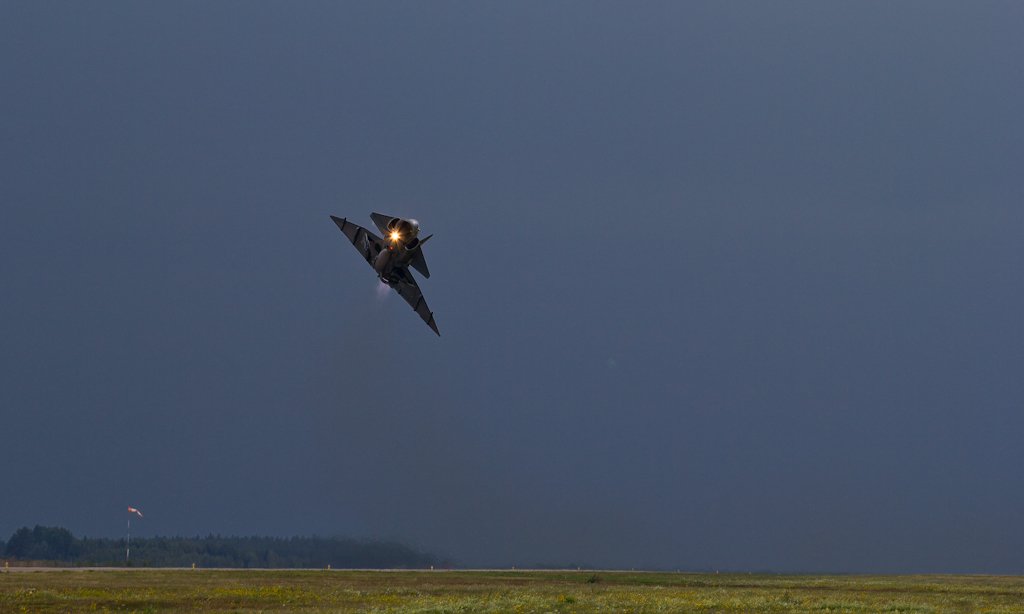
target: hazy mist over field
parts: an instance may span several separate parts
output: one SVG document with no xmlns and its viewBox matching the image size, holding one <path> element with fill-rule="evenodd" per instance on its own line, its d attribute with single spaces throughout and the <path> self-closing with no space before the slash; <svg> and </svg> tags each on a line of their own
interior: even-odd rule
<svg viewBox="0 0 1024 614">
<path fill-rule="evenodd" d="M 1024 572 L 1024 4 L 1017 2 L 358 3 L 316 2 L 51 3 L 0 1 L 0 456 L 4 469 L 0 538 L 27 524 L 63 525 L 78 535 L 115 536 L 124 531 L 126 504 L 145 510 L 134 534 L 380 535 L 399 539 L 470 565 L 564 563 L 630 567 L 806 570 Z M 437 338 L 397 295 L 377 295 L 377 281 L 328 216 L 370 225 L 370 210 L 416 218 L 433 238 L 425 251 L 433 277 L 420 283 L 443 336 Z"/>
</svg>

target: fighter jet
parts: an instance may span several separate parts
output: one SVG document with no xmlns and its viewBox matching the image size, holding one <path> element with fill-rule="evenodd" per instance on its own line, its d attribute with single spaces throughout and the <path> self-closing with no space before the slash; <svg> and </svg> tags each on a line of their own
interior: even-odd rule
<svg viewBox="0 0 1024 614">
<path fill-rule="evenodd" d="M 331 218 L 368 263 L 373 267 L 381 281 L 397 291 L 401 296 L 438 336 L 441 336 L 434 319 L 409 268 L 414 268 L 426 278 L 431 277 L 421 248 L 433 235 L 418 239 L 419 225 L 417 221 L 378 213 L 371 213 L 371 219 L 386 239 L 382 239 L 365 228 L 332 215 Z"/>
</svg>

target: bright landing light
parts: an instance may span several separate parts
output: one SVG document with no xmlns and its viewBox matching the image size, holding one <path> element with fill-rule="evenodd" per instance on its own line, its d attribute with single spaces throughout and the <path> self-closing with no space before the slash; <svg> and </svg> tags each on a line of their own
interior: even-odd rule
<svg viewBox="0 0 1024 614">
<path fill-rule="evenodd" d="M 395 231 L 391 233 L 390 238 L 393 241 L 397 242 L 400 238 L 400 234 L 396 231 Z"/>
</svg>

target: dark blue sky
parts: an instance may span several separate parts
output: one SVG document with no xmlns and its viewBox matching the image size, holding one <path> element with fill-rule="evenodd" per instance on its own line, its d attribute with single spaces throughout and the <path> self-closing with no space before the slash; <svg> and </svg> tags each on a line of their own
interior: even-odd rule
<svg viewBox="0 0 1024 614">
<path fill-rule="evenodd" d="M 347 534 L 401 538 L 469 564 L 581 563 L 612 566 L 805 570 L 1024 572 L 1024 246 L 1024 6 L 1016 2 L 694 3 L 62 3 L 2 1 L 0 7 L 0 452 L 4 465 L 0 536 L 32 523 L 65 525 L 79 535 L 118 535 L 129 503 L 145 510 L 137 534 Z M 416 217 L 433 238 L 426 252 L 433 276 L 421 284 L 444 336 L 437 339 L 396 295 L 378 296 L 376 279 L 327 216 L 334 214 L 368 225 L 371 210 Z"/>
</svg>

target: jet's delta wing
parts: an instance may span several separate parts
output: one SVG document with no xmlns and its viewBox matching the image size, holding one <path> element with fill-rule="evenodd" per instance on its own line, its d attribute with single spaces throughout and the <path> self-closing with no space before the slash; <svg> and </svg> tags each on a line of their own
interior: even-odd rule
<svg viewBox="0 0 1024 614">
<path fill-rule="evenodd" d="M 331 218 L 350 241 L 363 256 L 366 261 L 372 267 L 375 259 L 384 246 L 383 240 L 364 228 L 351 222 L 347 222 L 347 219 L 337 217 L 332 215 Z"/>
<path fill-rule="evenodd" d="M 438 336 L 440 335 L 432 313 L 429 309 L 415 280 L 411 275 L 406 275 L 394 288 Z"/>
</svg>

